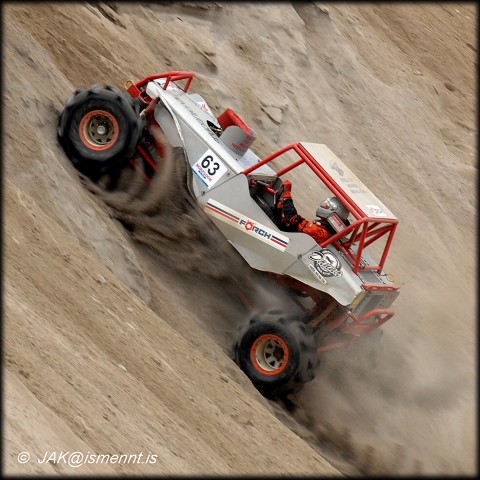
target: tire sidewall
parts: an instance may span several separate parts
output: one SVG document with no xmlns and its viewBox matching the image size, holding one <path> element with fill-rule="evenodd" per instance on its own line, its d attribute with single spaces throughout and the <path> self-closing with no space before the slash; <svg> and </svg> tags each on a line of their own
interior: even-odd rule
<svg viewBox="0 0 480 480">
<path fill-rule="evenodd" d="M 144 121 L 139 116 L 134 107 L 132 99 L 126 94 L 122 94 L 111 88 L 102 88 L 93 85 L 89 90 L 78 91 L 68 100 L 64 109 L 59 116 L 58 129 L 58 139 L 67 156 L 77 169 L 88 175 L 98 175 L 114 167 L 120 167 L 134 155 L 143 131 Z M 80 131 L 82 119 L 91 112 L 97 110 L 106 112 L 107 116 L 112 116 L 118 130 L 115 140 L 109 148 L 97 149 L 91 148 L 82 140 Z"/>
<path fill-rule="evenodd" d="M 294 336 L 283 325 L 278 322 L 262 322 L 253 325 L 248 329 L 240 340 L 237 346 L 237 361 L 242 370 L 245 372 L 257 389 L 264 393 L 270 393 L 288 383 L 296 374 L 298 370 L 300 362 L 300 351 L 298 343 Z M 288 352 L 288 358 L 286 366 L 276 375 L 270 375 L 262 374 L 253 364 L 250 353 L 253 345 L 258 338 L 263 335 L 274 335 L 281 338 L 286 345 Z"/>
<path fill-rule="evenodd" d="M 79 106 L 71 116 L 66 132 L 72 148 L 82 159 L 94 162 L 109 162 L 114 161 L 130 142 L 132 131 L 125 112 L 116 104 L 111 101 L 90 99 Z M 82 120 L 92 111 L 104 111 L 113 116 L 117 124 L 118 134 L 116 139 L 109 148 L 101 150 L 96 150 L 87 146 L 82 140 L 80 132 Z"/>
</svg>

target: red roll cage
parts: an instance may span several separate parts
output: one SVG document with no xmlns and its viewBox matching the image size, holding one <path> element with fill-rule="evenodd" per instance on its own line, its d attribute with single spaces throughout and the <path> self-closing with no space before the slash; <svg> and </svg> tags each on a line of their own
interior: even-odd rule
<svg viewBox="0 0 480 480">
<path fill-rule="evenodd" d="M 127 80 L 124 85 L 125 88 L 132 98 L 140 97 L 148 103 L 152 100 L 144 93 L 144 87 L 148 82 L 159 79 L 166 78 L 163 88 L 165 91 L 170 83 L 182 80 L 187 80 L 185 86 L 181 89 L 186 93 L 192 81 L 195 76 L 195 72 L 185 71 L 172 71 L 166 73 L 151 75 L 137 82 L 133 82 L 132 80 Z M 146 96 L 146 98 L 142 97 Z"/>
<path fill-rule="evenodd" d="M 352 199 L 317 161 L 299 141 L 286 146 L 241 172 L 247 175 L 289 151 L 293 151 L 298 154 L 300 158 L 277 172 L 278 178 L 302 164 L 307 164 L 310 168 L 333 194 L 335 195 L 354 217 L 355 221 L 341 231 L 330 237 L 319 246 L 323 247 L 332 244 L 343 253 L 352 266 L 355 275 L 360 270 L 372 270 L 381 275 L 389 251 L 398 222 L 397 218 L 377 218 L 368 216 Z M 360 265 L 363 249 L 386 235 L 388 236 L 378 265 Z M 350 233 L 350 238 L 344 241 L 340 240 Z"/>
</svg>

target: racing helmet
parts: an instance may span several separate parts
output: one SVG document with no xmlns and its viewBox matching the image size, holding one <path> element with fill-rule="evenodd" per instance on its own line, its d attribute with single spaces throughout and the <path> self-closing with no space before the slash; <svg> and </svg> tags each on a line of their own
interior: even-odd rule
<svg viewBox="0 0 480 480">
<path fill-rule="evenodd" d="M 348 217 L 349 212 L 345 206 L 341 203 L 337 197 L 333 196 L 328 198 L 317 208 L 316 212 L 316 216 L 322 219 L 327 219 L 332 213 L 336 213 L 341 220 L 346 221 Z"/>
</svg>

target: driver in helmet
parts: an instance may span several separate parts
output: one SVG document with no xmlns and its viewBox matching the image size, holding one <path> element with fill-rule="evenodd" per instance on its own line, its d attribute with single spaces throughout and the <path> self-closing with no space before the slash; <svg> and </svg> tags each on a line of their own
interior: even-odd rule
<svg viewBox="0 0 480 480">
<path fill-rule="evenodd" d="M 288 231 L 292 232 L 296 231 L 308 234 L 318 243 L 322 243 L 335 233 L 336 233 L 326 220 L 329 215 L 336 213 L 342 221 L 347 222 L 347 218 L 349 213 L 345 206 L 335 197 L 328 198 L 317 208 L 316 213 L 317 218 L 313 223 L 299 215 L 294 205 L 291 193 L 291 182 L 287 180 L 283 182 L 284 188 L 282 198 L 277 205 L 278 212 L 277 216 L 279 228 L 284 231 Z"/>
</svg>

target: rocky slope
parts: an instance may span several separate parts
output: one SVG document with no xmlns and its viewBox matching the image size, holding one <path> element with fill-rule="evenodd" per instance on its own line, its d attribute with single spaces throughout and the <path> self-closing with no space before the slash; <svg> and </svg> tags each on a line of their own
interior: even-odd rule
<svg viewBox="0 0 480 480">
<path fill-rule="evenodd" d="M 475 471 L 475 240 L 476 208 L 475 115 L 476 7 L 472 4 L 356 5 L 282 2 L 270 4 L 237 3 L 91 4 L 12 4 L 3 6 L 4 110 L 4 276 L 5 468 L 7 472 L 72 472 L 61 463 L 19 465 L 16 455 L 23 450 L 37 456 L 47 450 L 159 455 L 156 464 L 86 465 L 73 471 L 81 473 L 308 474 L 331 475 L 338 469 L 344 473 L 471 473 Z M 387 266 L 402 287 L 394 318 L 385 325 L 381 342 L 366 342 L 362 356 L 341 352 L 326 354 L 318 377 L 299 394 L 293 415 L 260 397 L 228 356 L 229 344 L 244 311 L 219 279 L 183 274 L 172 268 L 172 256 L 155 257 L 131 239 L 104 204 L 83 187 L 56 141 L 56 115 L 75 88 L 85 88 L 94 83 L 122 86 L 124 81 L 167 70 L 192 70 L 198 72 L 193 88 L 205 97 L 217 115 L 230 106 L 260 134 L 253 148 L 261 156 L 298 139 L 326 143 L 357 172 L 359 176 L 397 215 L 401 223 Z M 311 194 L 309 177 L 295 171 L 293 192 L 303 214 L 310 217 L 320 199 Z M 375 369 L 363 360 L 378 353 Z"/>
</svg>

